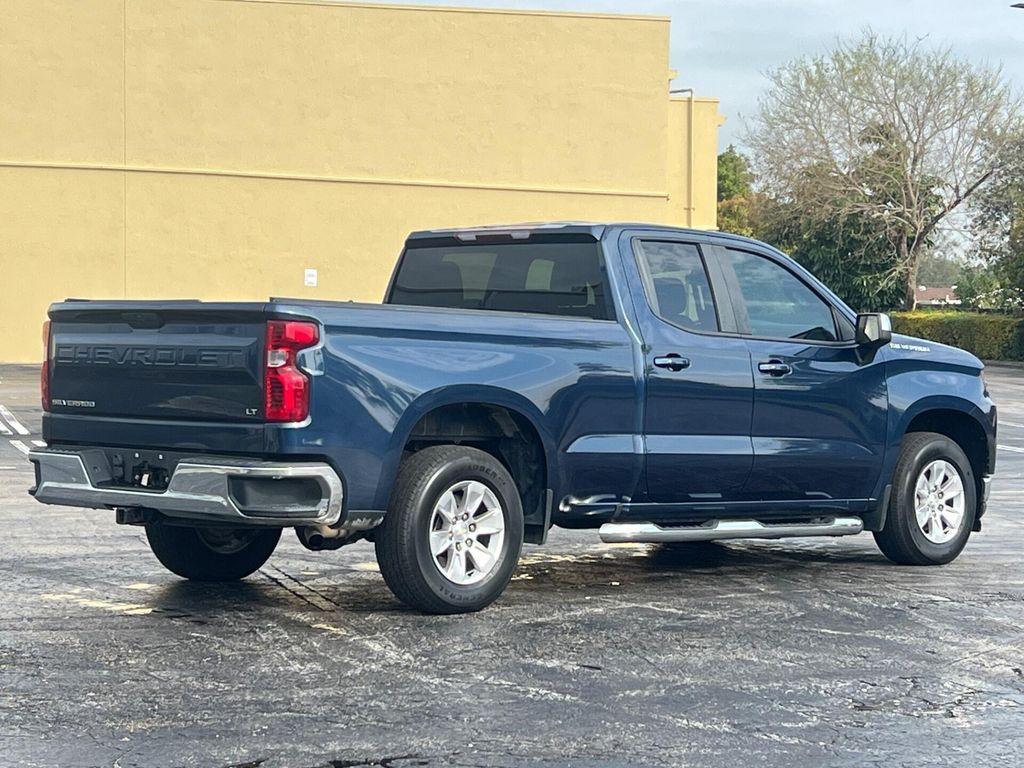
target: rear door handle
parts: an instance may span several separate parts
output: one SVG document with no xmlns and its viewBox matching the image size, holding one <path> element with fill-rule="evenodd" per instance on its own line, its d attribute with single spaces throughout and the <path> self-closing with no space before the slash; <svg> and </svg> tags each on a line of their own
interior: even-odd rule
<svg viewBox="0 0 1024 768">
<path fill-rule="evenodd" d="M 668 355 L 655 357 L 653 363 L 656 367 L 664 368 L 676 372 L 689 368 L 690 364 L 690 360 L 675 353 L 668 354 Z"/>
<path fill-rule="evenodd" d="M 770 360 L 758 364 L 758 370 L 762 373 L 775 377 L 780 377 L 788 375 L 792 373 L 792 368 L 789 364 L 776 360 Z"/>
</svg>

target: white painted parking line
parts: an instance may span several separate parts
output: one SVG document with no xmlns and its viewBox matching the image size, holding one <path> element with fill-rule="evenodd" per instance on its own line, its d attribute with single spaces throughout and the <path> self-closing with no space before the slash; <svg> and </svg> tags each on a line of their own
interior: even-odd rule
<svg viewBox="0 0 1024 768">
<path fill-rule="evenodd" d="M 5 406 L 0 403 L 0 419 L 6 421 L 8 426 L 14 430 L 18 435 L 29 435 L 30 433 L 28 429 L 22 425 L 10 410 Z"/>
<path fill-rule="evenodd" d="M 0 435 L 11 435 L 13 434 L 9 428 L 0 420 Z"/>
<path fill-rule="evenodd" d="M 15 448 L 22 453 L 27 455 L 29 453 L 30 449 L 25 443 L 20 440 L 9 440 L 10 444 Z"/>
<path fill-rule="evenodd" d="M 1024 423 L 1020 423 L 1014 422 L 1009 421 L 999 420 L 998 425 L 999 427 L 1005 426 L 1017 428 L 1024 428 Z"/>
<path fill-rule="evenodd" d="M 1001 444 L 997 446 L 999 450 L 1003 450 L 1011 452 L 1020 453 L 1024 454 L 1024 448 L 1004 445 Z"/>
<path fill-rule="evenodd" d="M 41 440 L 32 440 L 33 445 L 37 447 L 47 447 L 47 443 L 45 441 Z"/>
</svg>

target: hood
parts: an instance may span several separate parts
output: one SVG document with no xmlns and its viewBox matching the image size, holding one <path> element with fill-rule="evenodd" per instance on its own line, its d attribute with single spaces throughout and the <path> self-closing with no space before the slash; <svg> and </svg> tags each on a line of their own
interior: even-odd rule
<svg viewBox="0 0 1024 768">
<path fill-rule="evenodd" d="M 888 346 L 888 355 L 891 360 L 911 359 L 972 369 L 979 371 L 983 369 L 984 365 L 981 360 L 971 353 L 960 348 L 901 334 L 893 333 L 891 342 Z"/>
</svg>

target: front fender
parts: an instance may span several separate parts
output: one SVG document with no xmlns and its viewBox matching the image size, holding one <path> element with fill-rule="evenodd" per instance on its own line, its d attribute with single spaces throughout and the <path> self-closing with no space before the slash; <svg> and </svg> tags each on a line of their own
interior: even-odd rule
<svg viewBox="0 0 1024 768">
<path fill-rule="evenodd" d="M 988 472 L 994 469 L 996 423 L 996 409 L 985 388 L 980 367 L 949 365 L 922 357 L 914 359 L 903 358 L 888 361 L 889 413 L 886 458 L 875 497 L 881 499 L 895 469 L 903 438 L 914 419 L 930 411 L 951 411 L 965 415 L 978 425 L 986 436 L 988 451 Z"/>
<path fill-rule="evenodd" d="M 941 410 L 949 410 L 963 413 L 973 418 L 986 433 L 989 437 L 994 437 L 992 424 L 989 413 L 976 403 L 962 397 L 951 395 L 935 395 L 921 398 L 912 403 L 899 413 L 898 417 L 890 428 L 890 442 L 894 439 L 897 446 L 902 439 L 912 421 L 919 415 L 928 411 Z"/>
</svg>

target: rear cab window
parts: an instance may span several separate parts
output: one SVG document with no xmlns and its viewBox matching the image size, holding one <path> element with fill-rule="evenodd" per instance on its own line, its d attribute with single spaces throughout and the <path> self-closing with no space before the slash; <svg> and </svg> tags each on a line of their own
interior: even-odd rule
<svg viewBox="0 0 1024 768">
<path fill-rule="evenodd" d="M 703 259 L 697 245 L 670 241 L 640 240 L 636 249 L 646 296 L 654 314 L 669 323 L 687 330 L 707 333 L 719 331 L 720 327 L 713 295 Z"/>
<path fill-rule="evenodd" d="M 425 241 L 421 244 L 414 240 L 408 242 L 385 303 L 403 305 L 528 313 L 612 321 L 615 317 L 600 245 L 595 239 L 566 237 L 542 240 L 472 243 Z"/>
</svg>

